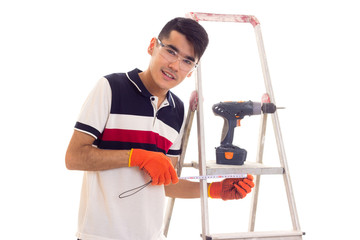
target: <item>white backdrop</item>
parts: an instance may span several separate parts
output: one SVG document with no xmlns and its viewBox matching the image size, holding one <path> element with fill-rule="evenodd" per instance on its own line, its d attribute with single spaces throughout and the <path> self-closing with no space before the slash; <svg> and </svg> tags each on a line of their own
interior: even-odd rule
<svg viewBox="0 0 360 240">
<path fill-rule="evenodd" d="M 2 137 L 0 154 L 1 162 L 0 186 L 1 191 L 0 218 L 1 224 L 0 237 L 6 239 L 75 239 L 82 172 L 65 170 L 64 155 L 83 101 L 98 79 L 106 74 L 131 70 L 136 67 L 145 69 L 149 60 L 146 50 L 151 38 L 156 35 L 168 20 L 191 11 L 255 15 L 260 21 L 277 105 L 286 107 L 279 114 L 298 210 L 301 227 L 307 234 L 303 239 L 355 239 L 359 218 L 358 169 L 358 143 L 359 127 L 358 92 L 360 43 L 358 6 L 352 0 L 336 1 L 286 1 L 282 0 L 224 1 L 201 0 L 165 1 L 117 1 L 113 0 L 61 1 L 38 0 L 30 1 L 15 0 L 0 2 L 0 93 Z M 210 105 L 223 100 L 248 100 L 259 101 L 264 90 L 260 66 L 251 25 L 245 27 L 231 24 L 227 26 L 203 23 L 210 36 L 210 46 L 203 60 L 204 87 L 206 114 L 206 157 L 211 158 L 220 138 L 222 119 L 211 114 Z M 257 230 L 291 229 L 281 177 L 264 175 L 261 187 Z M 234 202 L 210 201 L 211 232 L 247 230 L 249 198 Z M 190 200 L 177 200 L 168 239 L 198 239 L 201 229 L 200 207 L 198 199 Z M 234 143 L 249 150 L 248 161 L 254 161 L 259 117 L 254 116 L 243 120 L 241 128 L 236 129 Z M 190 93 L 194 88 L 194 79 L 190 78 L 173 90 L 187 105 Z M 269 133 L 264 162 L 277 162 L 274 142 Z M 187 161 L 196 159 L 196 132 L 192 131 Z M 196 174 L 195 169 L 184 170 L 184 175 Z"/>
</svg>

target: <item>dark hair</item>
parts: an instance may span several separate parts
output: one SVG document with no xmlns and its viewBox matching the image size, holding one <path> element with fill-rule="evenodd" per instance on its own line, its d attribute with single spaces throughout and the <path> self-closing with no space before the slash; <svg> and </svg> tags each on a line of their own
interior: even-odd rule
<svg viewBox="0 0 360 240">
<path fill-rule="evenodd" d="M 193 45 L 195 54 L 198 59 L 200 59 L 204 52 L 209 42 L 208 35 L 204 28 L 196 21 L 189 18 L 178 17 L 171 20 L 165 25 L 157 37 L 161 40 L 165 38 L 169 38 L 171 31 L 174 30 L 184 35 L 189 42 Z"/>
</svg>

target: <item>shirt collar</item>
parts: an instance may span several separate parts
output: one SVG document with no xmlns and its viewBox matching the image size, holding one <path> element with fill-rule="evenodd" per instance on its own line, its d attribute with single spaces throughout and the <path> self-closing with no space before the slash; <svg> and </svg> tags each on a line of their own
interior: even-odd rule
<svg viewBox="0 0 360 240">
<path fill-rule="evenodd" d="M 133 70 L 127 73 L 126 74 L 126 75 L 129 80 L 137 89 L 143 96 L 150 98 L 152 95 L 146 88 L 140 78 L 139 75 L 142 71 L 136 68 L 136 69 Z M 174 108 L 176 107 L 175 102 L 172 95 L 171 91 L 169 90 L 167 94 L 167 99 L 169 103 L 169 107 L 170 106 Z"/>
</svg>

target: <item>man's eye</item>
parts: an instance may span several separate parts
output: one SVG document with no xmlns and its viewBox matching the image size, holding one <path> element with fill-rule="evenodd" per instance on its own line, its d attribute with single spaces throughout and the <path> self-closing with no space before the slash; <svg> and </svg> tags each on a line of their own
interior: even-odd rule
<svg viewBox="0 0 360 240">
<path fill-rule="evenodd" d="M 183 63 L 185 63 L 187 65 L 192 66 L 193 64 L 193 62 L 192 61 L 187 59 L 183 59 Z"/>
<path fill-rule="evenodd" d="M 174 50 L 167 48 L 169 49 L 166 49 L 168 53 L 174 56 L 178 55 L 177 54 Z"/>
</svg>

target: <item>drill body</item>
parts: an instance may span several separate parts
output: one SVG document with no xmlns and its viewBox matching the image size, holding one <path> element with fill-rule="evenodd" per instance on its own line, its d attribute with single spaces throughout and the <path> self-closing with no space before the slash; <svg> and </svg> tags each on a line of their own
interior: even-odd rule
<svg viewBox="0 0 360 240">
<path fill-rule="evenodd" d="M 213 109 L 214 114 L 219 116 L 224 119 L 224 123 L 222 131 L 221 141 L 221 145 L 216 148 L 216 164 L 243 165 L 247 155 L 247 151 L 232 144 L 233 140 L 234 132 L 235 127 L 240 126 L 240 122 L 245 116 L 258 115 L 262 113 L 274 113 L 276 110 L 276 106 L 271 103 L 264 103 L 248 101 L 246 102 L 221 102 L 213 105 L 212 109 Z"/>
</svg>

